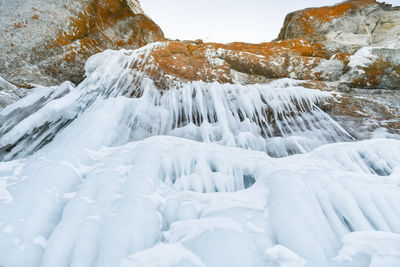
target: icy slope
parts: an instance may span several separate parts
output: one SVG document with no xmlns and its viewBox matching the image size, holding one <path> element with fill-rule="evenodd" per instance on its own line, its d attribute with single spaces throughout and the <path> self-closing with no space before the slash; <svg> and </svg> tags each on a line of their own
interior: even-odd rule
<svg viewBox="0 0 400 267">
<path fill-rule="evenodd" d="M 0 129 L 0 156 L 7 160 L 17 156 L 26 156 L 51 141 L 58 132 L 81 114 L 87 114 L 105 123 L 107 120 L 118 121 L 118 125 L 112 129 L 117 133 L 107 141 L 99 139 L 99 145 L 109 145 L 122 144 L 128 141 L 141 139 L 154 135 L 168 134 L 196 140 L 265 151 L 275 156 L 284 156 L 294 153 L 306 152 L 324 143 L 351 140 L 350 135 L 315 105 L 331 97 L 329 93 L 295 86 L 296 82 L 289 79 L 279 80 L 268 85 L 253 85 L 247 86 L 212 83 L 193 82 L 186 84 L 180 84 L 168 91 L 159 91 L 145 75 L 153 69 L 148 57 L 151 50 L 165 44 L 157 43 L 134 51 L 108 51 L 94 56 L 87 62 L 86 69 L 87 79 L 76 88 L 70 83 L 64 83 L 59 87 L 39 88 L 24 100 L 8 107 L 1 112 L 2 125 Z M 136 72 L 132 71 L 131 66 L 138 66 L 142 71 Z M 110 117 L 107 107 L 115 114 Z M 131 95 L 135 98 L 125 98 Z M 98 112 L 106 113 L 92 115 Z"/>
<path fill-rule="evenodd" d="M 225 85 L 196 82 L 180 85 L 167 91 L 159 91 L 145 75 L 145 69 L 152 67 L 147 57 L 150 50 L 164 44 L 155 44 L 136 51 L 107 51 L 91 58 L 86 67 L 87 77 L 77 88 L 66 82 L 58 87 L 40 88 L 18 102 L 0 111 L 0 144 L 3 161 L 0 165 L 0 267 L 37 266 L 256 266 L 400 266 L 400 140 L 378 139 L 355 142 L 349 134 L 319 108 L 318 104 L 331 97 L 330 93 L 298 87 L 292 80 L 282 80 L 266 85 Z M 130 67 L 135 64 L 142 66 L 144 72 L 133 72 Z"/>
</svg>

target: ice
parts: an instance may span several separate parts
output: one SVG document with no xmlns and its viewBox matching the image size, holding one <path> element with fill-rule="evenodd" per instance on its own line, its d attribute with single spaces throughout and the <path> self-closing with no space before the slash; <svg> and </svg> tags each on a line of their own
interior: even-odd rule
<svg viewBox="0 0 400 267">
<path fill-rule="evenodd" d="M 372 52 L 373 47 L 364 47 L 359 50 L 352 56 L 350 57 L 350 61 L 348 65 L 349 67 L 354 68 L 366 67 L 374 61 L 377 57 L 378 56 L 373 55 Z"/>
<path fill-rule="evenodd" d="M 0 156 L 5 160 L 27 156 L 51 142 L 57 134 L 75 120 L 86 124 L 90 115 L 94 120 L 118 121 L 118 125 L 107 129 L 108 141 L 99 140 L 99 145 L 119 145 L 130 141 L 139 140 L 155 135 L 171 135 L 203 142 L 209 142 L 263 151 L 273 156 L 278 157 L 307 152 L 323 144 L 341 141 L 348 141 L 353 139 L 343 128 L 320 109 L 318 105 L 333 97 L 330 93 L 317 90 L 304 89 L 289 79 L 267 85 L 250 85 L 246 86 L 214 83 L 193 82 L 179 85 L 167 91 L 160 91 L 148 77 L 148 73 L 154 71 L 149 53 L 153 49 L 162 48 L 163 43 L 156 43 L 135 51 L 116 51 L 108 50 L 89 59 L 86 65 L 86 79 L 75 88 L 69 83 L 64 83 L 58 88 L 50 88 L 46 90 L 38 90 L 19 102 L 7 108 L 0 113 L 2 121 L 0 125 Z M 114 115 L 106 114 L 104 106 L 109 107 Z M 132 71 L 134 65 L 138 71 Z M 117 106 L 119 111 L 113 111 Z"/>
<path fill-rule="evenodd" d="M 363 253 L 371 256 L 371 260 L 370 267 L 387 266 L 399 266 L 400 262 L 400 235 L 392 233 L 375 231 L 371 232 L 363 232 L 361 231 L 348 234 L 341 239 L 344 245 L 340 250 L 336 260 L 340 262 L 345 260 L 352 261 L 352 257 L 356 256 L 359 253 Z"/>
<path fill-rule="evenodd" d="M 132 255 L 127 259 L 122 261 L 121 267 L 145 267 L 149 266 L 160 267 L 178 266 L 197 267 L 205 267 L 206 265 L 194 254 L 189 250 L 179 243 L 169 244 L 161 243 L 150 249 L 142 251 Z"/>
<path fill-rule="evenodd" d="M 119 266 L 304 266 L 308 267 L 333 266 L 398 266 L 400 257 L 399 245 L 400 225 L 400 140 L 379 138 L 357 142 L 334 120 L 319 108 L 320 104 L 333 97 L 330 93 L 303 88 L 294 80 L 284 79 L 262 85 L 244 85 L 195 82 L 178 85 L 160 93 L 147 71 L 154 68 L 149 52 L 164 44 L 158 43 L 133 51 L 106 51 L 89 59 L 86 68 L 87 78 L 76 87 L 67 82 L 57 87 L 35 89 L 28 96 L 0 111 L 0 140 L 2 161 L 0 165 L 0 267 Z M 140 66 L 139 71 L 133 71 L 131 66 Z"/>
<path fill-rule="evenodd" d="M 352 266 L 342 262 L 333 261 L 341 247 L 341 237 L 356 231 L 373 231 L 400 232 L 399 203 L 399 193 L 392 180 L 399 176 L 393 172 L 387 176 L 380 176 L 363 167 L 365 162 L 343 162 L 338 159 L 362 152 L 367 155 L 377 155 L 400 149 L 400 141 L 383 139 L 352 143 L 342 143 L 326 145 L 310 153 L 279 159 L 271 158 L 262 152 L 252 151 L 212 144 L 206 144 L 175 137 L 158 136 L 111 148 L 103 147 L 96 152 L 90 151 L 84 158 L 86 166 L 80 169 L 78 163 L 71 162 L 71 166 L 54 162 L 49 165 L 48 160 L 38 153 L 19 162 L 24 166 L 19 176 L 30 176 L 9 190 L 15 202 L 1 205 L 0 214 L 8 214 L 0 219 L 5 222 L 3 228 L 14 225 L 15 230 L 0 239 L 1 252 L 6 248 L 8 253 L 1 256 L 6 266 L 17 266 L 29 262 L 44 266 L 68 266 L 115 266 L 121 260 L 156 245 L 181 244 L 208 266 L 233 266 L 234 262 L 248 266 L 259 266 L 271 261 L 285 263 L 304 258 L 309 266 Z M 209 177 L 211 182 L 224 183 L 223 187 L 231 190 L 183 190 L 166 180 L 166 166 L 174 166 L 175 179 L 179 180 L 190 172 L 198 175 L 213 166 L 220 166 L 224 157 L 223 168 L 214 170 L 225 175 Z M 299 258 L 289 255 L 272 254 L 263 252 L 277 245 L 283 246 L 297 254 Z M 397 154 L 393 153 L 381 159 L 393 169 L 399 169 L 400 163 Z M 245 179 L 246 175 L 254 178 L 255 182 L 247 189 L 235 186 L 239 178 Z M 38 235 L 48 240 L 45 249 L 40 245 L 35 245 Z M 182 251 L 174 260 L 194 261 Z M 21 244 L 16 247 L 11 242 L 16 237 L 21 238 Z M 140 260 L 141 265 L 146 258 L 153 265 L 154 258 L 142 256 Z M 197 185 L 197 178 L 187 182 Z M 217 181 L 221 177 L 231 178 Z M 198 161 L 203 158 L 207 164 Z"/>
<path fill-rule="evenodd" d="M 288 249 L 287 248 L 280 245 L 275 245 L 265 251 L 265 254 L 268 259 L 268 262 L 269 266 L 286 267 L 301 267 L 305 266 L 306 261 L 302 258 L 297 255 L 293 252 Z"/>
</svg>

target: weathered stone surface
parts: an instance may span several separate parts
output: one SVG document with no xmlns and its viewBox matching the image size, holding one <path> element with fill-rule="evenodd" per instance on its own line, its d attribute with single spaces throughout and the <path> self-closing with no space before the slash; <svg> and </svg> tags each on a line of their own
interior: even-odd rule
<svg viewBox="0 0 400 267">
<path fill-rule="evenodd" d="M 149 18 L 143 12 L 137 0 L 70 0 L 66 1 L 60 0 L 33 0 L 28 2 L 20 0 L 0 1 L 0 31 L 5 35 L 0 41 L 0 75 L 8 81 L 21 86 L 27 86 L 31 84 L 52 85 L 67 80 L 77 83 L 83 79 L 85 62 L 88 57 L 108 48 L 119 49 L 123 48 L 133 49 L 155 41 L 164 39 L 161 29 Z"/>
<path fill-rule="evenodd" d="M 351 68 L 342 78 L 350 87 L 357 88 L 375 88 L 396 89 L 400 89 L 400 49 L 380 48 L 374 48 L 370 47 L 368 48 L 364 48 L 359 51 L 353 56 L 351 56 L 349 65 Z"/>
<path fill-rule="evenodd" d="M 357 138 L 370 138 L 373 133 L 379 128 L 391 134 L 400 134 L 400 108 L 398 103 L 400 103 L 400 93 L 396 90 L 380 89 L 382 90 L 360 89 L 354 89 L 348 88 L 343 92 L 337 92 L 342 88 L 337 82 L 305 81 L 300 84 L 307 88 L 329 91 L 333 91 L 335 96 L 332 100 L 320 107 L 335 118 L 353 136 Z"/>
<path fill-rule="evenodd" d="M 317 43 L 313 43 L 302 39 L 290 40 L 257 44 L 237 43 L 225 44 L 177 41 L 171 41 L 162 46 L 153 50 L 150 56 L 150 61 L 153 66 L 151 74 L 162 90 L 178 82 L 184 82 L 201 80 L 206 82 L 235 83 L 247 84 L 264 82 L 269 79 L 289 77 L 297 79 L 327 79 L 318 73 L 318 69 L 314 71 L 319 65 L 325 62 L 330 62 L 323 46 Z"/>
<path fill-rule="evenodd" d="M 350 88 L 391 89 L 400 89 L 399 77 L 400 20 L 400 9 L 372 0 L 351 0 L 329 7 L 311 8 L 294 12 L 288 15 L 279 37 L 279 41 L 257 44 L 234 43 L 225 45 L 212 43 L 175 41 L 156 51 L 151 55 L 157 69 L 161 74 L 158 80 L 162 87 L 168 86 L 173 81 L 191 81 L 196 80 L 226 82 L 252 83 L 286 77 L 303 80 L 326 81 L 339 81 L 342 85 Z M 363 55 L 367 50 L 371 50 L 370 55 Z"/>
<path fill-rule="evenodd" d="M 169 41 L 155 47 L 146 59 L 145 68 L 139 64 L 132 64 L 132 72 L 148 75 L 162 91 L 186 82 L 196 81 L 245 84 L 264 83 L 280 78 L 289 78 L 304 80 L 304 86 L 322 90 L 341 91 L 333 102 L 323 108 L 341 121 L 355 125 L 373 130 L 380 126 L 397 132 L 400 128 L 399 122 L 400 80 L 400 9 L 371 0 L 351 0 L 331 7 L 313 8 L 294 12 L 288 15 L 277 41 L 259 44 L 237 43 L 223 44 L 205 43 L 201 40 L 191 41 Z M 11 16 L 19 17 L 15 11 L 1 9 L 2 14 L 11 13 L 0 19 L 10 38 L 2 41 L 6 49 L 1 51 L 0 74 L 7 79 L 20 87 L 32 82 L 47 85 L 67 80 L 79 82 L 83 75 L 83 64 L 90 55 L 108 48 L 134 48 L 158 40 L 164 40 L 161 30 L 144 14 L 136 0 L 89 0 L 81 1 L 71 0 L 65 5 L 59 0 L 46 1 L 41 9 L 22 4 L 17 0 L 13 5 L 25 11 L 19 15 L 28 20 L 16 19 Z M 33 0 L 32 4 L 37 5 L 44 0 Z M 58 9 L 64 11 L 58 14 L 49 10 Z M 68 25 L 63 25 L 62 21 L 68 21 Z"/>
<path fill-rule="evenodd" d="M 395 48 L 400 48 L 400 9 L 374 0 L 349 0 L 333 6 L 329 6 L 318 8 L 309 8 L 288 14 L 285 21 L 278 38 L 280 40 L 299 38 L 304 38 L 309 41 L 320 42 L 324 44 L 330 55 L 337 53 L 353 53 L 362 47 L 367 46 L 392 46 Z"/>
</svg>

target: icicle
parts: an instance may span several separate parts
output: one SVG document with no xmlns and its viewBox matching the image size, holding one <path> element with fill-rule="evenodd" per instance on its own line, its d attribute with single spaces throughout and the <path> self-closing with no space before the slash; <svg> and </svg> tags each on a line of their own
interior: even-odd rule
<svg viewBox="0 0 400 267">
<path fill-rule="evenodd" d="M 55 135 L 83 113 L 94 103 L 102 99 L 117 98 L 121 96 L 136 97 L 135 104 L 125 108 L 124 118 L 120 117 L 122 126 L 128 125 L 131 129 L 126 140 L 118 139 L 118 144 L 134 140 L 138 140 L 154 135 L 172 135 L 204 142 L 209 142 L 267 152 L 271 155 L 279 157 L 297 153 L 305 153 L 325 143 L 351 140 L 350 135 L 316 105 L 332 96 L 326 92 L 302 88 L 289 79 L 267 85 L 238 85 L 196 82 L 182 84 L 162 92 L 147 77 L 154 67 L 151 63 L 150 52 L 167 44 L 156 43 L 134 51 L 116 51 L 108 50 L 89 59 L 86 65 L 86 79 L 76 88 L 67 83 L 57 88 L 50 88 L 31 96 L 24 100 L 25 104 L 19 104 L 18 112 L 12 112 L 13 106 L 2 112 L 2 124 L 0 130 L 3 134 L 0 138 L 0 156 L 9 159 L 30 154 L 52 141 Z"/>
</svg>

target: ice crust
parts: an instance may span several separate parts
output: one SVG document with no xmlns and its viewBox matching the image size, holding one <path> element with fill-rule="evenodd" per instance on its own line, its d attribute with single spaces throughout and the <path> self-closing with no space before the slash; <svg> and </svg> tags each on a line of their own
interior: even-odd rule
<svg viewBox="0 0 400 267">
<path fill-rule="evenodd" d="M 0 147 L 3 160 L 0 164 L 0 267 L 38 266 L 47 267 L 62 266 L 212 266 L 308 266 L 398 266 L 400 259 L 400 141 L 393 139 L 376 139 L 356 141 L 318 106 L 333 95 L 317 90 L 304 89 L 288 78 L 270 84 L 246 86 L 196 82 L 179 85 L 161 93 L 142 71 L 132 71 L 131 65 L 152 68 L 149 52 L 164 44 L 158 43 L 133 51 L 106 51 L 90 58 L 86 66 L 87 78 L 76 87 L 67 82 L 57 87 L 37 89 L 25 98 L 0 111 Z"/>
</svg>

